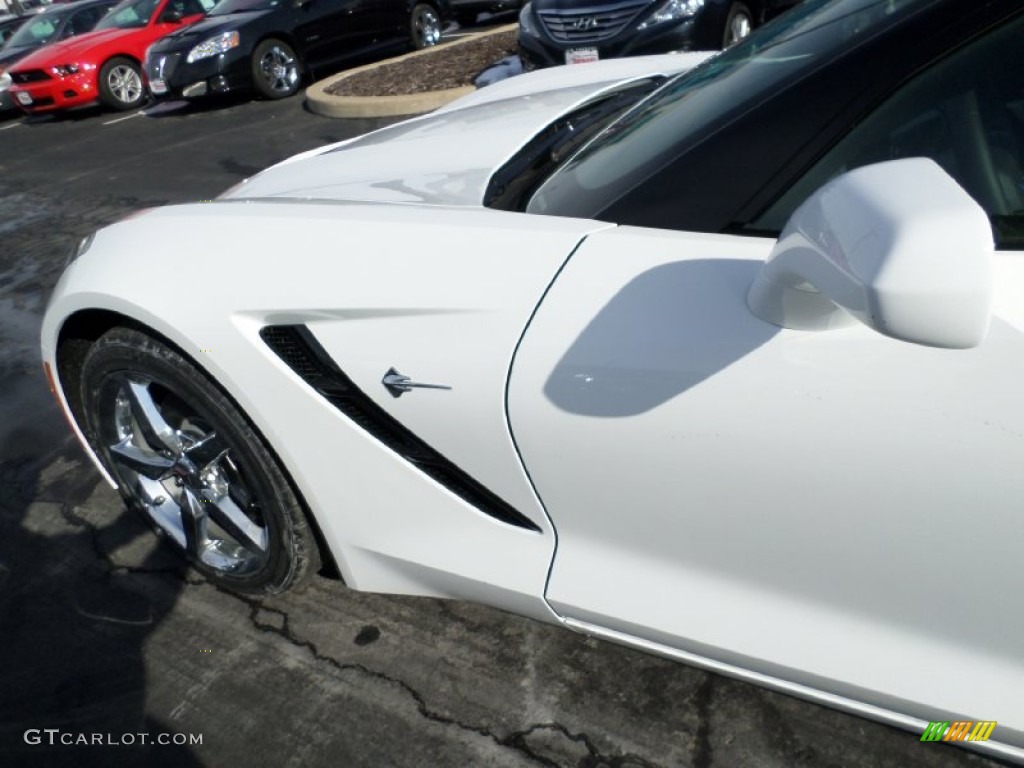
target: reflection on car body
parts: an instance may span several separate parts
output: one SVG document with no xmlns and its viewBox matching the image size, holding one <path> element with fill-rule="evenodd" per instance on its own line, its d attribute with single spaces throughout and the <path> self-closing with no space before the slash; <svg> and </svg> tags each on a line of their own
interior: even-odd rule
<svg viewBox="0 0 1024 768">
<path fill-rule="evenodd" d="M 1024 357 L 1024 84 L 1018 63 L 1024 7 L 1015 0 L 809 0 L 719 55 L 682 54 L 550 69 L 497 83 L 435 112 L 285 160 L 208 203 L 157 208 L 101 230 L 82 246 L 54 290 L 42 327 L 42 360 L 59 402 L 100 472 L 215 584 L 242 592 L 275 593 L 299 583 L 329 559 L 353 589 L 478 600 L 926 734 L 935 722 L 982 718 L 997 724 L 988 740 L 957 743 L 995 756 L 1024 761 L 1022 616 L 1001 597 L 1024 589 L 1017 561 L 1024 531 L 1019 383 Z M 395 375 L 451 388 L 414 387 L 394 397 Z M 197 277 L 223 291 L 193 299 Z"/>
</svg>

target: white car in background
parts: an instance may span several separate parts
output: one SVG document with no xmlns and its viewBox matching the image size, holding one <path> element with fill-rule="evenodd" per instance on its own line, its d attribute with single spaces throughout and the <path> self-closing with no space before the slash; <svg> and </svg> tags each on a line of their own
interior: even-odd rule
<svg viewBox="0 0 1024 768">
<path fill-rule="evenodd" d="M 351 588 L 475 600 L 634 646 L 933 736 L 961 733 L 929 722 L 997 722 L 966 734 L 964 746 L 1024 760 L 1024 613 L 1013 605 L 1024 588 L 1024 407 L 1024 71 L 1018 66 L 1024 7 L 1018 0 L 809 0 L 731 49 L 694 66 L 696 57 L 618 60 L 504 81 L 438 112 L 285 161 L 210 202 L 154 209 L 109 227 L 83 242 L 53 293 L 42 331 L 43 361 L 59 402 L 104 476 L 212 581 L 239 591 L 270 594 L 291 587 L 331 558 Z"/>
</svg>

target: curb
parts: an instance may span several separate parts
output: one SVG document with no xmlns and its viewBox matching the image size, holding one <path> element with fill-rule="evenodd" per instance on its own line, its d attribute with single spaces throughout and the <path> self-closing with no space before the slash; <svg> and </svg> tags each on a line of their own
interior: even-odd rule
<svg viewBox="0 0 1024 768">
<path fill-rule="evenodd" d="M 305 96 L 308 107 L 313 113 L 332 118 L 361 118 L 417 115 L 431 111 L 476 90 L 472 85 L 455 88 L 404 95 L 380 96 L 335 96 L 327 93 L 326 89 L 338 82 L 365 71 L 431 54 L 435 51 L 459 45 L 486 36 L 506 32 L 516 28 L 518 24 L 508 24 L 497 28 L 469 35 L 446 43 L 344 71 L 313 84 L 306 89 Z"/>
</svg>

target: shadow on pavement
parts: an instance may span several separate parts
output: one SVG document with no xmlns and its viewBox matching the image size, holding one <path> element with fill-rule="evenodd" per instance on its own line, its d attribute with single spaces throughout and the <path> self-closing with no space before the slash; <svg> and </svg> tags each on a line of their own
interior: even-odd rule
<svg viewBox="0 0 1024 768">
<path fill-rule="evenodd" d="M 160 546 L 135 569 L 116 568 L 107 555 L 141 535 L 149 535 L 146 525 L 126 511 L 111 524 L 99 526 L 90 521 L 82 506 L 100 483 L 93 467 L 68 437 L 58 450 L 0 461 L 0 653 L 5 669 L 0 690 L 0 766 L 200 766 L 192 750 L 173 727 L 146 715 L 146 675 L 142 649 L 148 637 L 171 610 L 185 582 L 181 578 L 157 579 L 140 575 L 148 570 L 169 570 Z"/>
</svg>

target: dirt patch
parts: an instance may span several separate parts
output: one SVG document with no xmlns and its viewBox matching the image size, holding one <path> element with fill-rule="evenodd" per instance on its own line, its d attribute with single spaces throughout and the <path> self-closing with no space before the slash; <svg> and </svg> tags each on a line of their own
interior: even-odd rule
<svg viewBox="0 0 1024 768">
<path fill-rule="evenodd" d="M 341 79 L 325 89 L 326 93 L 337 96 L 389 96 L 408 95 L 472 85 L 476 75 L 499 60 L 516 53 L 516 29 L 505 32 L 484 36 L 457 45 L 440 47 L 423 55 L 369 69 Z"/>
</svg>

